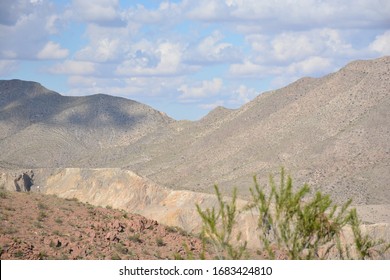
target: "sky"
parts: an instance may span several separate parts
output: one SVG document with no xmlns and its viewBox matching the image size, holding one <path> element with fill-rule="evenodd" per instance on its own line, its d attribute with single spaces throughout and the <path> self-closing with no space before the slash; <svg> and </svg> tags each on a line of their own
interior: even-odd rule
<svg viewBox="0 0 390 280">
<path fill-rule="evenodd" d="M 0 0 L 0 79 L 19 79 L 35 81 L 50 89 L 65 95 L 75 96 L 102 93 L 129 98 L 149 105 L 176 119 L 198 120 L 218 105 L 236 109 L 263 92 L 280 88 L 302 77 L 319 77 L 338 70 L 352 60 L 377 58 L 390 54 L 390 0 L 353 0 L 337 1 L 303 0 L 299 1 L 287 0 L 182 0 L 172 1 L 148 0 L 141 1 L 107 0 Z"/>
</svg>

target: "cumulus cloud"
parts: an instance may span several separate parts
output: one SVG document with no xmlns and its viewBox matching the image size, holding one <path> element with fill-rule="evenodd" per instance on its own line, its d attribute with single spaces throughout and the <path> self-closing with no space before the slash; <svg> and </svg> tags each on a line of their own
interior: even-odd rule
<svg viewBox="0 0 390 280">
<path fill-rule="evenodd" d="M 176 3 L 165 1 L 160 3 L 158 8 L 154 10 L 148 9 L 144 6 L 140 4 L 136 5 L 136 7 L 132 7 L 123 12 L 126 20 L 145 24 L 171 24 L 183 20 L 183 14 L 185 9 L 187 5 L 187 1 Z"/>
<path fill-rule="evenodd" d="M 262 77 L 265 73 L 271 74 L 271 69 L 267 69 L 267 67 L 263 65 L 257 64 L 249 60 L 246 60 L 242 63 L 231 64 L 229 68 L 229 74 L 231 77 L 240 78 L 258 78 Z"/>
<path fill-rule="evenodd" d="M 223 84 L 223 83 L 222 79 L 216 78 L 215 78 L 211 80 L 206 80 L 202 81 L 199 85 L 191 86 L 185 84 L 179 87 L 178 90 L 182 94 L 178 97 L 182 100 L 191 100 L 203 98 L 212 96 L 217 94 L 221 91 Z"/>
<path fill-rule="evenodd" d="M 251 55 L 246 58 L 243 62 L 239 63 L 231 64 L 229 68 L 229 73 L 232 77 L 251 78 L 263 78 L 277 75 L 279 80 L 292 80 L 289 78 L 279 76 L 299 77 L 301 75 L 317 76 L 337 68 L 335 64 L 335 58 L 341 58 L 352 57 L 358 52 L 349 42 L 345 41 L 340 31 L 328 28 L 303 31 L 285 32 L 273 35 L 256 34 L 247 36 L 246 41 L 250 46 L 252 50 Z"/>
<path fill-rule="evenodd" d="M 58 43 L 55 43 L 51 41 L 49 41 L 43 48 L 42 50 L 38 52 L 37 57 L 37 58 L 42 59 L 62 59 L 67 57 L 69 53 L 70 52 L 66 49 L 62 48 L 61 47 Z"/>
<path fill-rule="evenodd" d="M 49 41 L 50 36 L 57 33 L 62 22 L 62 17 L 55 12 L 55 7 L 51 2 L 35 1 L 20 0 L 18 1 L 1 1 L 0 8 L 0 52 L 3 58 L 11 57 L 19 59 L 36 59 L 37 53 L 41 51 L 43 46 Z M 2 13 L 10 14 L 4 23 L 1 21 Z M 8 55 L 12 53 L 12 56 Z"/>
<path fill-rule="evenodd" d="M 369 45 L 369 49 L 378 53 L 381 55 L 390 55 L 390 31 L 386 31 L 386 32 L 380 35 L 376 36 L 375 40 Z"/>
<path fill-rule="evenodd" d="M 301 61 L 293 63 L 287 67 L 287 71 L 293 75 L 298 76 L 303 76 L 310 75 L 314 73 L 326 73 L 333 69 L 332 68 L 333 64 L 331 59 L 326 58 L 317 56 L 313 56 L 305 59 Z"/>
<path fill-rule="evenodd" d="M 198 1 L 191 8 L 188 14 L 190 18 L 206 21 L 220 21 L 231 22 L 235 25 L 239 24 L 242 30 L 246 30 L 250 32 L 254 30 L 258 31 L 260 25 L 262 30 L 295 30 L 310 27 L 314 28 L 325 25 L 334 28 L 359 28 L 376 27 L 385 24 L 389 25 L 388 18 L 390 11 L 390 3 L 386 0 L 366 0 L 354 1 L 350 0 L 341 2 L 336 0 L 324 1 L 309 0 L 301 1 L 294 1 L 284 0 L 280 1 L 236 0 L 229 0 L 225 1 L 217 0 L 204 0 Z"/>
<path fill-rule="evenodd" d="M 41 3 L 41 1 L 19 0 L 18 1 L 12 0 L 2 0 L 0 3 L 0 24 L 5 25 L 14 26 L 21 17 L 25 17 L 34 12 L 35 9 L 39 7 L 36 6 Z"/>
<path fill-rule="evenodd" d="M 238 104 L 240 105 L 246 103 L 250 101 L 258 95 L 259 93 L 256 89 L 248 87 L 245 85 L 241 85 L 235 90 L 234 90 L 232 98 L 230 102 L 234 104 Z"/>
<path fill-rule="evenodd" d="M 211 34 L 211 35 L 204 38 L 195 46 L 191 46 L 188 51 L 186 55 L 186 61 L 190 63 L 198 64 L 211 63 L 225 63 L 237 61 L 241 58 L 241 54 L 238 48 L 233 45 L 232 43 L 222 42 L 223 38 L 223 33 L 216 31 Z"/>
<path fill-rule="evenodd" d="M 97 24 L 102 25 L 120 26 L 125 24 L 120 13 L 119 8 L 119 0 L 96 0 L 92 1 L 88 0 L 72 0 L 72 10 L 74 15 L 77 19 L 82 21 L 89 22 Z"/>
<path fill-rule="evenodd" d="M 122 42 L 118 39 L 114 39 L 104 38 L 89 45 L 78 51 L 75 57 L 78 59 L 87 60 L 97 62 L 103 62 L 110 61 L 114 60 L 118 58 L 118 52 Z"/>
<path fill-rule="evenodd" d="M 78 75 L 87 75 L 94 74 L 96 69 L 95 64 L 91 62 L 82 61 L 66 60 L 62 63 L 60 63 L 53 66 L 49 69 L 49 72 L 53 74 L 59 74 Z"/>
<path fill-rule="evenodd" d="M 131 53 L 129 58 L 128 58 L 116 68 L 115 74 L 129 76 L 158 76 L 181 75 L 190 69 L 186 68 L 182 65 L 182 55 L 183 51 L 181 46 L 179 44 L 168 42 L 161 42 L 153 49 L 138 49 L 135 53 Z"/>
<path fill-rule="evenodd" d="M 17 69 L 18 65 L 18 64 L 16 61 L 12 60 L 0 60 L 0 75 L 2 76 L 6 76 L 11 74 Z"/>
</svg>

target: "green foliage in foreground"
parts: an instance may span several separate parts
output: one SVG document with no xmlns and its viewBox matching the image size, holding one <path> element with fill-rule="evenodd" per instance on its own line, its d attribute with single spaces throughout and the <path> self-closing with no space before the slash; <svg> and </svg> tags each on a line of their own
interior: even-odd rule
<svg viewBox="0 0 390 280">
<path fill-rule="evenodd" d="M 375 240 L 361 232 L 361 223 L 358 218 L 356 209 L 350 207 L 351 200 L 340 206 L 333 203 L 329 196 L 318 192 L 312 195 L 307 184 L 297 189 L 293 188 L 292 179 L 284 173 L 282 168 L 280 178 L 280 183 L 277 185 L 271 175 L 268 191 L 257 183 L 256 177 L 254 177 L 254 187 L 250 189 L 251 193 L 251 200 L 245 208 L 238 210 L 236 204 L 237 193 L 235 189 L 230 202 L 224 200 L 217 186 L 215 188 L 219 207 L 203 210 L 197 204 L 197 210 L 202 220 L 203 227 L 201 236 L 206 248 L 211 249 L 218 259 L 240 259 L 249 257 L 246 241 L 242 241 L 237 220 L 239 213 L 251 210 L 257 217 L 257 227 L 260 246 L 267 254 L 268 258 L 273 259 L 277 258 L 277 254 L 285 256 L 290 259 L 366 259 L 381 258 L 390 245 L 380 240 Z M 346 242 L 344 235 L 347 230 L 351 231 L 353 236 L 353 242 Z"/>
</svg>

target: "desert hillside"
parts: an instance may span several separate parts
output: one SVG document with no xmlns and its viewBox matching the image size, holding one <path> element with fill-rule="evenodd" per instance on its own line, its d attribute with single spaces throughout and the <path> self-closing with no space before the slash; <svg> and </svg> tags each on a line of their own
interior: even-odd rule
<svg viewBox="0 0 390 280">
<path fill-rule="evenodd" d="M 187 249 L 196 255 L 201 252 L 202 245 L 199 239 L 189 235 L 183 231 L 174 227 L 166 227 L 153 220 L 108 207 L 97 207 L 79 202 L 77 199 L 62 199 L 52 195 L 45 195 L 37 193 L 24 193 L 8 192 L 1 189 L 0 194 L 0 259 L 114 259 L 170 259 L 187 257 Z"/>
<path fill-rule="evenodd" d="M 390 56 L 377 59 L 352 62 L 336 72 L 320 78 L 305 77 L 281 89 L 263 93 L 237 110 L 218 107 L 199 121 L 177 121 L 148 106 L 132 100 L 100 94 L 90 96 L 68 97 L 52 91 L 35 82 L 16 80 L 0 81 L 0 185 L 9 191 L 30 192 L 57 196 L 67 199 L 75 199 L 98 206 L 118 208 L 170 226 L 178 226 L 190 232 L 199 232 L 200 221 L 194 204 L 206 208 L 214 206 L 213 186 L 216 182 L 224 195 L 230 195 L 236 186 L 241 205 L 245 204 L 253 178 L 257 177 L 262 186 L 266 186 L 269 174 L 277 174 L 282 166 L 292 175 L 295 187 L 307 182 L 313 188 L 328 194 L 339 204 L 351 198 L 369 232 L 389 241 L 390 207 L 390 114 Z M 242 216 L 240 221 L 246 240 L 251 244 L 256 243 L 252 216 Z M 20 194 L 22 198 L 46 199 L 36 195 Z M 9 223 L 12 219 L 2 219 Z"/>
<path fill-rule="evenodd" d="M 7 168 L 52 168 L 56 167 L 101 168 L 119 167 L 131 170 L 154 181 L 158 184 L 169 188 L 208 192 L 212 191 L 211 185 L 218 183 L 229 193 L 233 186 L 240 187 L 241 195 L 245 196 L 254 174 L 266 179 L 270 173 L 278 172 L 281 165 L 300 183 L 306 182 L 330 194 L 339 202 L 352 197 L 356 204 L 390 204 L 390 193 L 388 189 L 390 157 L 389 109 L 390 99 L 390 56 L 374 60 L 352 62 L 337 72 L 321 78 L 303 78 L 284 88 L 262 94 L 236 111 L 218 107 L 202 120 L 195 122 L 174 121 L 162 113 L 134 101 L 99 94 L 86 97 L 66 97 L 46 89 L 37 83 L 14 80 L 0 82 L 0 126 L 2 133 L 0 141 L 0 166 Z"/>
</svg>

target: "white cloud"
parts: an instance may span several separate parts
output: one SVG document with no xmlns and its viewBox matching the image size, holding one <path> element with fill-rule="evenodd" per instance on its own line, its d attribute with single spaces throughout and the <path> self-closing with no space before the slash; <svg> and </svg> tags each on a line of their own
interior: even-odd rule
<svg viewBox="0 0 390 280">
<path fill-rule="evenodd" d="M 205 98 L 216 95 L 217 94 L 221 91 L 223 84 L 223 83 L 222 79 L 216 78 L 215 78 L 211 80 L 206 80 L 202 81 L 200 85 L 192 86 L 185 84 L 179 87 L 178 91 L 183 93 L 179 96 L 179 99 L 186 100 L 191 100 L 196 99 Z"/>
<path fill-rule="evenodd" d="M 237 78 L 241 77 L 252 78 L 256 77 L 259 78 L 264 75 L 267 71 L 267 67 L 263 65 L 256 64 L 246 59 L 243 63 L 231 64 L 229 68 L 229 75 L 233 77 Z M 272 74 L 269 72 L 268 70 L 268 74 Z"/>
<path fill-rule="evenodd" d="M 63 20 L 60 15 L 56 15 L 54 6 L 51 2 L 45 1 L 39 1 L 33 2 L 25 0 L 11 1 L 0 2 L 0 54 L 4 57 L 11 57 L 9 54 L 12 53 L 12 58 L 23 59 L 36 59 L 38 53 L 42 50 L 42 46 L 46 44 L 50 39 L 50 35 L 57 33 L 59 27 Z M 10 15 L 2 21 L 2 13 L 6 13 L 4 16 Z"/>
<path fill-rule="evenodd" d="M 198 105 L 199 108 L 207 110 L 211 110 L 214 109 L 219 106 L 224 106 L 224 100 L 218 100 L 216 101 L 211 103 L 207 103 Z"/>
<path fill-rule="evenodd" d="M 386 31 L 386 32 L 380 35 L 376 36 L 375 40 L 369 45 L 369 49 L 378 53 L 381 55 L 390 55 L 390 31 Z"/>
<path fill-rule="evenodd" d="M 60 74 L 79 75 L 90 75 L 95 73 L 95 64 L 91 62 L 81 61 L 66 60 L 62 63 L 60 63 L 55 65 L 49 69 L 49 72 L 53 74 Z"/>
<path fill-rule="evenodd" d="M 112 39 L 106 38 L 95 42 L 91 45 L 85 47 L 76 53 L 75 58 L 79 59 L 92 61 L 97 62 L 104 62 L 117 59 L 120 46 L 121 46 L 121 41 L 118 39 Z"/>
<path fill-rule="evenodd" d="M 273 40 L 272 39 L 271 45 L 273 52 L 273 54 L 276 59 L 281 61 L 298 60 L 308 55 L 313 55 L 317 51 L 315 47 L 315 42 L 312 41 L 312 38 L 304 34 L 288 33 L 282 33 Z"/>
<path fill-rule="evenodd" d="M 304 60 L 297 62 L 293 63 L 287 67 L 287 71 L 291 74 L 296 76 L 300 76 L 311 75 L 319 73 L 326 73 L 332 70 L 333 64 L 332 60 L 330 59 L 317 56 L 314 56 L 306 58 Z"/>
<path fill-rule="evenodd" d="M 226 19 L 230 16 L 230 12 L 229 8 L 223 1 L 213 0 L 202 0 L 194 2 L 197 3 L 188 11 L 187 16 L 192 19 L 198 20 L 213 21 L 218 21 Z"/>
<path fill-rule="evenodd" d="M 191 69 L 182 65 L 182 57 L 183 49 L 179 44 L 168 42 L 162 42 L 155 46 L 155 48 L 139 49 L 135 52 L 131 53 L 129 58 L 127 59 L 117 67 L 115 73 L 119 75 L 130 76 L 159 76 L 182 75 Z M 143 45 L 148 44 L 148 42 L 144 41 L 140 44 Z"/>
<path fill-rule="evenodd" d="M 244 85 L 240 85 L 233 93 L 233 98 L 230 102 L 235 103 L 241 105 L 250 101 L 260 93 L 255 89 L 254 88 L 250 88 Z"/>
<path fill-rule="evenodd" d="M 136 22 L 146 24 L 160 24 L 158 25 L 172 24 L 179 21 L 183 19 L 183 14 L 184 10 L 187 5 L 187 0 L 179 3 L 175 3 L 166 1 L 160 3 L 158 8 L 154 10 L 148 9 L 143 6 L 139 4 L 135 7 L 131 8 L 124 12 L 125 16 L 128 21 Z"/>
<path fill-rule="evenodd" d="M 341 31 L 327 28 L 294 32 L 284 32 L 279 34 L 271 35 L 256 34 L 246 36 L 245 40 L 251 46 L 251 51 L 245 60 L 241 63 L 231 64 L 229 70 L 229 75 L 233 77 L 252 78 L 262 78 L 276 76 L 278 80 L 289 80 L 301 75 L 317 76 L 333 70 L 337 69 L 337 58 L 346 58 L 354 57 L 358 51 L 348 42 L 344 40 Z M 287 76 L 292 78 L 282 77 Z"/>
<path fill-rule="evenodd" d="M 92 1 L 88 0 L 72 0 L 72 9 L 73 13 L 79 20 L 98 24 L 103 25 L 124 25 L 123 21 L 119 11 L 119 0 L 96 0 Z"/>
<path fill-rule="evenodd" d="M 47 16 L 46 21 L 45 28 L 49 34 L 55 34 L 59 32 L 59 23 L 64 20 L 63 19 L 62 16 L 56 14 L 52 14 L 52 15 Z"/>
<path fill-rule="evenodd" d="M 236 0 L 229 0 L 225 1 L 217 0 L 203 0 L 197 2 L 191 8 L 188 14 L 189 18 L 211 22 L 224 21 L 249 32 L 254 29 L 258 31 L 260 26 L 262 31 L 269 30 L 296 30 L 309 27 L 316 28 L 322 26 L 326 26 L 334 28 L 363 28 L 380 26 L 388 23 L 388 16 L 390 13 L 390 5 L 388 0 L 364 0 L 354 1 L 350 0 L 341 2 L 336 0 L 322 1 L 311 0 L 297 1 L 284 0 L 280 1 Z"/>
<path fill-rule="evenodd" d="M 16 61 L 12 60 L 0 60 L 0 75 L 5 76 L 9 75 L 17 69 L 18 65 L 18 64 Z"/>
<path fill-rule="evenodd" d="M 240 59 L 241 55 L 239 50 L 234 46 L 230 43 L 222 42 L 223 36 L 221 32 L 215 31 L 211 35 L 204 38 L 192 49 L 188 50 L 186 56 L 186 60 L 190 63 L 198 64 L 211 63 L 220 63 L 218 62 L 226 63 L 236 61 Z"/>
<path fill-rule="evenodd" d="M 67 57 L 69 53 L 70 52 L 66 49 L 62 48 L 61 47 L 58 43 L 55 43 L 51 41 L 49 41 L 43 48 L 42 50 L 38 52 L 37 57 L 37 58 L 42 59 L 62 59 Z"/>
</svg>

